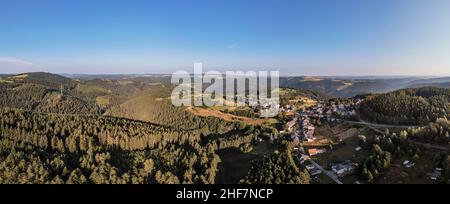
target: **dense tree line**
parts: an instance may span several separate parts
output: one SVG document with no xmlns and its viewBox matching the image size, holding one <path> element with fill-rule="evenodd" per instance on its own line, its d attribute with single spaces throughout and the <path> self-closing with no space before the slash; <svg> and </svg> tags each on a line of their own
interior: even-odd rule
<svg viewBox="0 0 450 204">
<path fill-rule="evenodd" d="M 18 75 L 15 77 L 13 77 L 14 81 L 18 83 L 31 84 L 35 84 L 50 88 L 50 89 L 54 89 L 59 90 L 61 86 L 66 90 L 70 90 L 74 88 L 76 83 L 71 79 L 69 78 L 54 74 L 41 72 L 36 72 L 32 73 L 26 73 Z"/>
<path fill-rule="evenodd" d="M 360 172 L 361 176 L 369 182 L 373 182 L 375 178 L 379 177 L 382 172 L 387 169 L 388 169 L 391 164 L 391 153 L 388 151 L 383 151 L 379 145 L 374 143 L 373 148 L 371 155 L 362 163 L 360 170 Z"/>
<path fill-rule="evenodd" d="M 93 102 L 87 102 L 65 93 L 61 95 L 60 91 L 50 89 L 41 85 L 33 84 L 21 84 L 13 83 L 11 84 L 0 84 L 0 107 L 8 107 L 47 113 L 72 114 L 102 114 L 104 111 Z"/>
<path fill-rule="evenodd" d="M 431 123 L 426 126 L 414 128 L 410 128 L 407 130 L 401 132 L 401 135 L 405 137 L 409 137 L 422 139 L 428 142 L 433 142 L 447 144 L 450 142 L 450 122 L 446 119 L 438 119 L 435 123 Z"/>
<path fill-rule="evenodd" d="M 299 168 L 293 158 L 289 148 L 285 146 L 285 152 L 275 152 L 271 155 L 267 156 L 261 161 L 253 161 L 251 166 L 246 177 L 240 181 L 245 184 L 306 184 L 310 183 L 310 177 L 308 172 L 303 168 Z"/>
<path fill-rule="evenodd" d="M 230 110 L 226 109 L 226 110 L 222 112 L 227 113 L 228 113 L 233 115 L 245 117 L 252 118 L 259 118 L 259 114 L 255 112 L 251 109 L 242 109 Z"/>
<path fill-rule="evenodd" d="M 42 114 L 13 109 L 1 109 L 0 114 L 0 134 L 1 166 L 0 181 L 4 183 L 69 183 L 73 182 L 86 183 L 214 183 L 220 160 L 219 156 L 215 153 L 217 148 L 214 143 L 204 145 L 200 144 L 201 134 L 194 131 L 180 131 L 170 128 L 147 123 L 118 118 L 89 116 Z M 51 165 L 57 165 L 61 168 L 56 168 Z"/>
<path fill-rule="evenodd" d="M 239 122 L 228 122 L 215 117 L 200 117 L 186 111 L 186 107 L 174 107 L 166 100 L 167 88 L 140 83 L 122 82 L 107 80 L 101 80 L 99 87 L 120 87 L 111 93 L 116 105 L 105 116 L 101 116 L 103 110 L 96 106 L 94 98 L 96 94 L 89 95 L 91 87 L 76 87 L 77 81 L 66 81 L 67 78 L 56 79 L 55 83 L 46 83 L 44 73 L 40 78 L 32 75 L 20 82 L 0 84 L 0 183 L 172 183 L 215 183 L 220 159 L 217 153 L 219 149 L 238 148 L 245 152 L 250 151 L 254 140 L 264 132 L 273 131 L 267 128 L 249 126 Z M 98 81 L 94 80 L 93 84 L 86 82 L 86 86 L 97 85 Z M 60 84 L 64 86 L 61 94 L 59 88 Z M 149 86 L 153 88 L 141 91 Z"/>
<path fill-rule="evenodd" d="M 10 83 L 4 83 L 0 85 L 0 107 L 8 107 L 19 108 L 29 110 L 31 110 L 38 106 L 41 101 L 43 101 L 48 92 L 48 90 L 44 87 L 39 85 L 29 84 L 23 84 L 25 85 Z"/>
<path fill-rule="evenodd" d="M 46 100 L 42 101 L 34 110 L 38 112 L 48 113 L 69 114 L 84 114 L 99 115 L 104 114 L 105 110 L 93 102 L 90 103 L 69 95 L 62 95 L 54 92 L 53 94 L 48 96 Z"/>
<path fill-rule="evenodd" d="M 252 144 L 252 143 L 255 139 L 255 135 L 252 133 L 248 133 L 250 134 L 237 134 L 227 137 L 223 137 L 217 140 L 218 146 L 219 149 L 234 148 L 240 148 L 244 145 Z"/>
<path fill-rule="evenodd" d="M 445 118 L 449 117 L 450 111 L 449 101 L 450 93 L 450 89 L 432 88 L 419 88 L 415 89 L 406 89 L 384 94 L 369 97 L 361 104 L 360 109 L 361 114 L 364 118 L 374 122 L 401 125 L 423 125 L 435 121 L 439 118 Z"/>
<path fill-rule="evenodd" d="M 384 171 L 389 168 L 394 158 L 395 159 L 404 156 L 415 158 L 419 157 L 422 151 L 418 146 L 410 143 L 404 136 L 393 133 L 386 132 L 386 134 L 382 135 L 376 135 L 373 139 L 369 139 L 364 136 L 359 136 L 361 146 L 370 152 L 368 158 L 360 162 L 357 170 L 357 174 L 370 183 L 372 182 L 380 176 L 381 176 Z"/>
</svg>

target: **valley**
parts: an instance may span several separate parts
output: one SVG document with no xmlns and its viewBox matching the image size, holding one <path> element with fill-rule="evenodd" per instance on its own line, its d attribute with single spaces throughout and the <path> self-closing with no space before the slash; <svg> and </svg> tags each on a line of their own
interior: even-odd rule
<svg viewBox="0 0 450 204">
<path fill-rule="evenodd" d="M 335 183 L 336 178 L 341 183 L 447 183 L 450 175 L 449 144 L 449 89 L 428 87 L 397 89 L 422 84 L 446 83 L 444 78 L 422 80 L 409 78 L 395 79 L 335 79 L 315 77 L 288 77 L 280 79 L 280 113 L 274 118 L 260 118 L 259 113 L 260 107 L 176 107 L 172 105 L 170 95 L 173 88 L 169 76 L 90 76 L 86 75 L 69 77 L 46 73 L 26 73 L 15 75 L 3 75 L 0 80 L 0 183 L 81 183 L 100 184 L 104 183 L 187 184 L 241 183 L 246 184 L 282 184 Z"/>
</svg>

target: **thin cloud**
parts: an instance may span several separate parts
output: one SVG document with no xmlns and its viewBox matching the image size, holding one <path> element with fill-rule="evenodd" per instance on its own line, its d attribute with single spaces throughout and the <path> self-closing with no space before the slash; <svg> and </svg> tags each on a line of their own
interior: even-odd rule
<svg viewBox="0 0 450 204">
<path fill-rule="evenodd" d="M 32 63 L 23 59 L 16 58 L 12 57 L 4 57 L 0 56 L 0 65 L 5 65 L 22 66 L 29 66 L 33 65 Z"/>
<path fill-rule="evenodd" d="M 239 46 L 239 43 L 233 43 L 227 46 L 228 49 L 233 49 Z"/>
</svg>

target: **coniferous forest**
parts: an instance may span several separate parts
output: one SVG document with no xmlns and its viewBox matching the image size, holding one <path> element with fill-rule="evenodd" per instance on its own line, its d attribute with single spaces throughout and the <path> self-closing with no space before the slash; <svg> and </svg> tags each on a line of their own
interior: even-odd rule
<svg viewBox="0 0 450 204">
<path fill-rule="evenodd" d="M 403 125 L 424 125 L 430 122 L 434 122 L 439 118 L 448 118 L 450 115 L 450 107 L 449 103 L 450 97 L 450 89 L 423 87 L 425 88 L 409 89 L 405 89 L 385 94 L 381 94 L 373 96 L 369 96 L 360 107 L 361 115 L 366 119 L 372 122 L 388 124 Z"/>
<path fill-rule="evenodd" d="M 100 79 L 87 79 L 75 80 L 53 74 L 37 73 L 29 73 L 3 77 L 0 85 L 0 183 L 59 184 L 197 184 L 232 183 L 251 184 L 305 184 L 317 182 L 317 178 L 299 160 L 298 148 L 289 134 L 281 133 L 280 124 L 267 125 L 227 119 L 223 117 L 197 115 L 189 111 L 188 107 L 174 107 L 170 102 L 171 85 L 166 78 L 139 77 L 135 78 Z M 382 94 L 360 96 L 362 103 L 358 106 L 358 115 L 361 119 L 376 123 L 407 126 L 399 132 L 361 136 L 358 144 L 367 155 L 355 163 L 354 178 L 370 183 L 377 183 L 396 162 L 405 158 L 421 158 L 427 156 L 424 152 L 430 151 L 423 144 L 433 144 L 445 148 L 449 143 L 449 89 L 431 88 L 414 88 Z M 434 157 L 433 165 L 443 169 L 442 178 L 449 178 L 449 161 L 444 151 Z M 285 105 L 299 98 L 310 97 L 301 91 L 288 89 L 283 96 Z M 353 99 L 332 99 L 325 103 L 325 97 L 320 97 L 321 107 L 353 104 Z M 241 110 L 228 110 L 219 112 L 257 120 L 257 116 Z M 341 142 L 325 146 L 330 151 L 345 145 L 345 140 Z M 292 120 L 292 116 L 284 115 L 279 119 L 283 123 Z"/>
<path fill-rule="evenodd" d="M 157 184 L 198 183 L 209 184 L 216 183 L 221 159 L 218 153 L 219 149 L 235 148 L 245 150 L 264 132 L 273 132 L 270 128 L 248 125 L 238 122 L 227 121 L 214 117 L 200 117 L 189 113 L 182 107 L 174 107 L 163 98 L 170 94 L 166 85 L 155 86 L 155 82 L 142 79 L 133 81 L 91 80 L 82 82 L 55 75 L 48 75 L 47 81 L 45 73 L 28 73 L 15 78 L 8 78 L 8 83 L 0 83 L 0 183 L 81 184 Z M 99 96 L 105 98 L 104 94 L 108 94 L 109 103 L 101 106 L 97 103 Z M 140 117 L 139 113 L 144 113 L 144 117 Z"/>
</svg>

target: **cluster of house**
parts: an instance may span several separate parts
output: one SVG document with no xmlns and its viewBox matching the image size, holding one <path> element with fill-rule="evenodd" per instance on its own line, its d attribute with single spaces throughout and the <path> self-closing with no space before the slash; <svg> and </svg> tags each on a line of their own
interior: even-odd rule
<svg viewBox="0 0 450 204">
<path fill-rule="evenodd" d="M 356 165 L 349 160 L 344 161 L 344 162 L 332 165 L 331 170 L 339 177 L 343 177 L 346 175 L 351 174 L 354 170 L 355 166 Z"/>
<path fill-rule="evenodd" d="M 293 119 L 287 123 L 287 131 L 291 134 L 291 138 L 294 142 L 296 144 L 302 141 L 306 141 L 311 142 L 316 139 L 314 136 L 315 130 L 315 126 L 310 122 L 311 118 L 316 119 L 322 120 L 326 120 L 329 122 L 339 122 L 339 118 L 348 116 L 352 116 L 356 115 L 356 107 L 363 101 L 360 99 L 352 100 L 354 101 L 339 104 L 333 103 L 320 103 L 311 108 L 299 111 Z M 292 111 L 293 106 L 287 105 L 282 109 L 286 111 Z"/>
<path fill-rule="evenodd" d="M 339 104 L 331 103 L 320 103 L 315 106 L 314 107 L 307 110 L 304 110 L 299 113 L 302 115 L 306 115 L 310 117 L 316 118 L 321 120 L 325 120 L 329 122 L 339 122 L 340 118 L 346 118 L 351 117 L 356 115 L 356 107 L 363 101 L 360 99 L 353 100 L 355 101 L 344 103 Z"/>
<path fill-rule="evenodd" d="M 315 130 L 315 126 L 311 124 L 310 120 L 308 117 L 304 117 L 299 121 L 300 131 L 300 136 L 305 140 L 309 142 L 311 142 L 315 140 L 316 139 L 314 136 Z"/>
<path fill-rule="evenodd" d="M 299 118 L 295 117 L 293 119 L 288 122 L 287 123 L 287 128 L 288 132 L 294 132 L 296 126 L 297 126 L 298 119 Z"/>
<path fill-rule="evenodd" d="M 343 177 L 352 173 L 353 173 L 354 170 L 356 165 L 350 161 L 348 160 L 344 161 L 344 162 L 332 165 L 331 169 L 333 173 L 342 178 Z M 320 174 L 322 173 L 322 171 L 312 164 L 308 164 L 307 166 L 306 164 L 306 168 L 312 177 Z"/>
<path fill-rule="evenodd" d="M 289 113 L 294 111 L 294 106 L 290 105 L 280 106 L 279 104 L 278 107 L 280 111 L 281 112 L 285 113 Z"/>
<path fill-rule="evenodd" d="M 303 163 L 309 159 L 309 157 L 326 152 L 326 149 L 322 148 L 309 148 L 305 151 L 301 144 L 302 141 L 312 142 L 316 139 L 314 136 L 315 130 L 315 126 L 311 123 L 311 119 L 315 119 L 339 122 L 337 118 L 344 116 L 352 116 L 356 115 L 355 106 L 362 101 L 357 101 L 352 103 L 335 105 L 331 103 L 325 104 L 320 103 L 313 107 L 306 110 L 299 111 L 294 118 L 287 123 L 287 131 L 289 132 L 294 145 L 294 151 L 297 155 L 300 163 Z M 353 172 L 356 165 L 349 161 L 344 162 L 332 165 L 331 169 L 337 176 L 342 177 Z M 306 165 L 306 167 L 311 176 L 315 176 L 322 173 L 322 171 L 312 164 Z M 357 152 L 363 148 L 359 147 L 356 150 Z"/>
<path fill-rule="evenodd" d="M 291 138 L 295 145 L 299 144 L 302 141 L 306 141 L 311 142 L 315 140 L 316 139 L 314 136 L 315 130 L 315 126 L 311 124 L 310 119 L 306 116 L 301 116 L 301 118 L 297 117 L 287 123 L 287 129 L 291 134 Z"/>
<path fill-rule="evenodd" d="M 278 102 L 275 100 L 269 100 L 268 102 L 262 103 L 261 103 L 257 100 L 251 97 L 249 98 L 248 99 L 248 104 L 259 104 L 260 109 L 263 110 L 269 111 L 273 111 L 275 112 L 280 110 L 280 106 Z M 258 106 L 256 106 L 250 105 L 255 112 L 258 111 Z"/>
<path fill-rule="evenodd" d="M 326 151 L 326 149 L 322 148 L 308 148 L 305 152 L 305 148 L 304 148 L 301 146 L 295 146 L 294 148 L 294 152 L 297 156 L 300 162 L 301 163 L 303 163 L 311 158 L 309 157 L 312 156 L 319 154 L 327 152 Z"/>
</svg>

